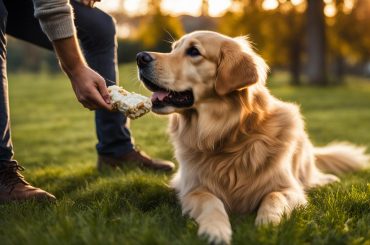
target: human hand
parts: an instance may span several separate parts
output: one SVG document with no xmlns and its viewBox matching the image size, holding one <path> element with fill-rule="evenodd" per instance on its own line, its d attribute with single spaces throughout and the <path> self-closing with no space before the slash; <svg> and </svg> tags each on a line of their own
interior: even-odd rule
<svg viewBox="0 0 370 245">
<path fill-rule="evenodd" d="M 75 68 L 72 72 L 67 70 L 66 72 L 71 81 L 73 89 L 79 102 L 86 108 L 91 110 L 100 109 L 112 110 L 112 106 L 110 104 L 110 97 L 106 85 L 104 78 L 90 68 L 86 65 L 84 65 Z"/>
<path fill-rule="evenodd" d="M 74 34 L 74 36 L 67 38 L 56 40 L 52 42 L 62 68 L 68 76 L 71 82 L 78 101 L 85 107 L 91 110 L 101 108 L 109 110 L 113 110 L 110 104 L 110 98 L 104 78 L 90 68 L 88 66 L 84 60 L 78 44 L 77 38 Z"/>
<path fill-rule="evenodd" d="M 99 2 L 102 0 L 75 0 L 77 1 L 84 5 L 89 7 L 92 8 L 93 8 L 93 7 L 95 3 L 95 2 Z"/>
</svg>

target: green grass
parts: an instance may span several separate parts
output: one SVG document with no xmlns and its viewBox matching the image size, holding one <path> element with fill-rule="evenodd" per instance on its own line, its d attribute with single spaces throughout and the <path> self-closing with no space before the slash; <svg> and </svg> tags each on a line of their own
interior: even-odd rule
<svg viewBox="0 0 370 245">
<path fill-rule="evenodd" d="M 77 102 L 66 78 L 61 75 L 51 75 L 9 74 L 13 136 L 17 159 L 27 168 L 25 175 L 30 182 L 55 194 L 58 199 L 56 204 L 39 204 L 31 201 L 19 204 L 0 204 L 0 244 L 184 244 L 204 244 L 205 240 L 197 238 L 197 227 L 194 221 L 181 216 L 181 210 L 175 195 L 167 186 L 170 175 L 162 174 L 131 168 L 99 174 L 95 167 L 96 155 L 94 146 L 96 142 L 93 118 L 93 113 L 83 109 Z M 231 219 L 234 233 L 233 244 L 370 244 L 370 170 L 346 175 L 341 182 L 313 190 L 309 192 L 309 206 L 295 211 L 289 219 L 285 219 L 278 227 L 255 228 L 253 224 L 255 214 L 238 216 L 232 214 Z M 273 94 L 282 99 L 301 104 L 311 138 L 319 146 L 334 140 L 347 140 L 370 147 L 370 83 L 352 77 L 347 85 L 327 88 L 293 87 L 287 86 L 285 74 L 276 74 L 269 82 Z M 149 115 L 132 122 L 132 129 L 136 143 L 153 156 L 168 159 L 173 158 L 172 147 L 166 134 L 167 118 Z M 135 66 L 121 66 L 121 79 L 127 89 L 147 93 L 136 81 Z"/>
</svg>

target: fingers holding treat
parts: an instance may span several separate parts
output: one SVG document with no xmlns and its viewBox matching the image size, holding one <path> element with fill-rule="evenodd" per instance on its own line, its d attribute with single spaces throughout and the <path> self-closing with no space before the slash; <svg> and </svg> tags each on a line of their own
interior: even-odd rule
<svg viewBox="0 0 370 245">
<path fill-rule="evenodd" d="M 108 87 L 108 90 L 110 97 L 113 109 L 121 112 L 131 119 L 135 119 L 140 117 L 144 115 L 150 111 L 152 107 L 152 103 L 150 98 L 144 96 L 136 93 L 131 93 L 116 85 Z"/>
</svg>

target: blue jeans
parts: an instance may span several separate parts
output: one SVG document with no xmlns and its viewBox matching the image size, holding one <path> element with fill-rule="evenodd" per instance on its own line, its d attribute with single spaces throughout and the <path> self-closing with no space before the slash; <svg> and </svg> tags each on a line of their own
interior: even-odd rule
<svg viewBox="0 0 370 245">
<path fill-rule="evenodd" d="M 11 137 L 9 107 L 8 88 L 8 84 L 6 70 L 6 42 L 5 33 L 17 38 L 47 49 L 54 50 L 50 42 L 42 31 L 38 22 L 33 15 L 33 7 L 32 0 L 0 0 L 0 106 L 0 161 L 7 161 L 12 159 L 14 155 Z M 91 9 L 73 1 L 71 1 L 75 14 L 75 24 L 77 28 L 77 33 L 86 59 L 90 67 L 99 73 L 103 77 L 112 81 L 117 81 L 116 35 L 114 19 L 102 11 L 96 8 Z M 97 152 L 102 155 L 120 156 L 131 151 L 133 147 L 129 130 L 126 125 L 127 118 L 121 113 L 114 113 L 103 110 L 97 110 L 95 113 L 95 119 L 98 142 L 96 146 Z"/>
</svg>

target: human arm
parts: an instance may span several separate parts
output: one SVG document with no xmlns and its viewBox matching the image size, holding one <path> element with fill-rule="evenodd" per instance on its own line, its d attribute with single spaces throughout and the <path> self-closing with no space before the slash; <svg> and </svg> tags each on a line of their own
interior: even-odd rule
<svg viewBox="0 0 370 245">
<path fill-rule="evenodd" d="M 93 8 L 95 3 L 95 2 L 99 2 L 102 0 L 74 0 L 82 4 L 91 8 Z"/>
<path fill-rule="evenodd" d="M 111 106 L 109 103 L 109 95 L 103 78 L 93 70 L 88 67 L 81 53 L 79 45 L 77 41 L 75 27 L 73 21 L 72 9 L 68 0 L 34 0 L 35 13 L 35 17 L 39 19 L 41 27 L 52 43 L 56 52 L 62 68 L 70 79 L 77 98 L 86 108 L 93 109 L 102 108 L 110 110 Z"/>
<path fill-rule="evenodd" d="M 70 80 L 78 101 L 85 107 L 92 110 L 100 108 L 111 110 L 110 97 L 105 82 L 104 78 L 90 68 L 86 64 L 80 51 L 76 37 L 72 36 L 73 37 L 53 41 L 53 45 L 59 59 L 62 68 L 68 76 Z"/>
</svg>

